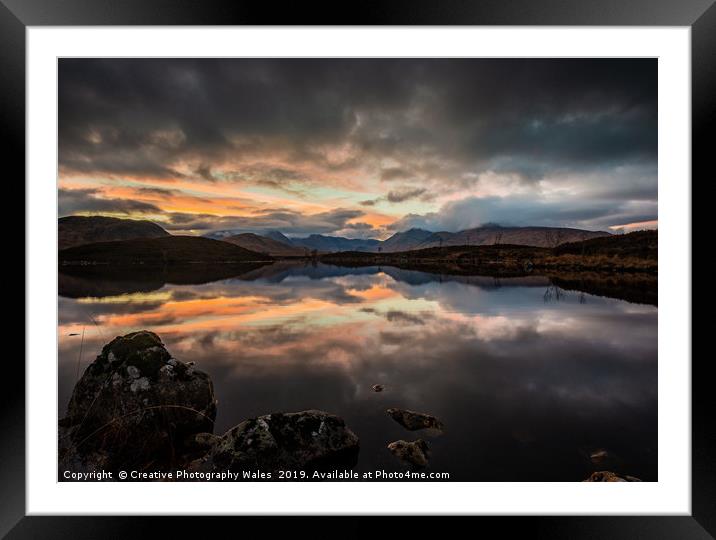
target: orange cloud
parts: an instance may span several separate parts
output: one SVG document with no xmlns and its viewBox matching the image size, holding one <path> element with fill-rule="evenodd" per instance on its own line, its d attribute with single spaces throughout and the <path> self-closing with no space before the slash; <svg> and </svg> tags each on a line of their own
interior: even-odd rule
<svg viewBox="0 0 716 540">
<path fill-rule="evenodd" d="M 619 225 L 610 226 L 609 229 L 613 230 L 617 230 L 621 229 L 627 232 L 630 232 L 635 230 L 654 229 L 658 229 L 658 220 L 649 220 L 651 221 L 636 222 Z"/>
</svg>

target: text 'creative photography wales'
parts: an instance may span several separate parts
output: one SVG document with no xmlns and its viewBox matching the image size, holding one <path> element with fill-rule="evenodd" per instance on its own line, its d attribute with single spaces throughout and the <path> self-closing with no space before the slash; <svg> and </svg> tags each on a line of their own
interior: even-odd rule
<svg viewBox="0 0 716 540">
<path fill-rule="evenodd" d="M 618 481 L 657 482 L 657 244 L 657 59 L 145 58 L 59 58 L 58 275 L 58 481 L 64 481 Z"/>
</svg>

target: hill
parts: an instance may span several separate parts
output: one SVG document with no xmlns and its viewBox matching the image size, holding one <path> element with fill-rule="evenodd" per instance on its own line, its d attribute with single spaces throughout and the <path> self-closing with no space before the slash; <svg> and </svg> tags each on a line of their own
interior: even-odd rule
<svg viewBox="0 0 716 540">
<path fill-rule="evenodd" d="M 273 256 L 286 257 L 300 257 L 308 255 L 308 249 L 294 246 L 273 239 L 268 237 L 250 233 L 243 233 L 232 236 L 221 238 L 222 241 L 231 243 L 257 253 L 261 253 Z"/>
<path fill-rule="evenodd" d="M 510 245 L 520 245 L 538 247 L 554 247 L 564 243 L 581 241 L 593 238 L 612 236 L 608 232 L 600 231 L 591 231 L 569 228 L 545 227 L 506 227 L 491 225 L 451 233 L 446 231 L 433 233 L 427 236 L 422 233 L 428 232 L 417 229 L 413 229 L 405 233 L 398 233 L 383 243 L 390 244 L 394 238 L 400 235 L 400 249 L 384 248 L 383 251 L 393 252 L 434 247 L 495 245 L 503 244 Z M 406 237 L 407 233 L 411 233 L 410 238 Z"/>
<path fill-rule="evenodd" d="M 554 270 L 566 271 L 637 272 L 658 273 L 658 259 L 657 255 L 658 231 L 643 231 L 628 234 L 597 238 L 551 247 L 499 244 L 432 247 L 392 253 L 370 253 L 354 251 L 321 255 L 320 259 L 326 263 L 358 266 L 373 265 L 389 265 L 407 268 L 440 270 L 450 265 L 468 272 L 498 270 L 502 272 L 517 273 Z"/>
<path fill-rule="evenodd" d="M 658 259 L 658 231 L 654 230 L 637 231 L 621 235 L 595 238 L 580 242 L 565 243 L 554 249 L 555 255 L 584 255 L 618 257 L 633 257 L 656 260 Z"/>
<path fill-rule="evenodd" d="M 58 246 L 60 250 L 75 246 L 93 243 L 142 238 L 157 238 L 169 236 L 168 232 L 158 225 L 149 221 L 141 220 L 124 219 L 100 216 L 66 216 L 58 219 Z"/>
<path fill-rule="evenodd" d="M 128 240 L 96 243 L 72 247 L 59 251 L 59 260 L 61 265 L 86 264 L 132 265 L 161 266 L 168 264 L 195 263 L 237 263 L 271 261 L 271 257 L 264 254 L 253 252 L 227 242 L 200 237 L 186 236 L 169 236 L 161 238 Z"/>
</svg>

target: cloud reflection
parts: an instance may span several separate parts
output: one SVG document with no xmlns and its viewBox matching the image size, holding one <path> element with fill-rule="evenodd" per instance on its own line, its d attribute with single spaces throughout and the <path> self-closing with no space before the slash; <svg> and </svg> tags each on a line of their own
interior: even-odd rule
<svg viewBox="0 0 716 540">
<path fill-rule="evenodd" d="M 657 308 L 587 295 L 586 304 L 569 291 L 562 302 L 544 304 L 544 285 L 537 280 L 496 285 L 427 280 L 415 273 L 406 282 L 381 271 L 349 273 L 329 271 L 317 278 L 313 269 L 255 281 L 236 279 L 200 285 L 166 285 L 157 291 L 98 298 L 60 299 L 60 342 L 61 410 L 73 383 L 78 357 L 79 338 L 68 336 L 86 329 L 83 364 L 87 364 L 111 337 L 142 328 L 157 331 L 175 357 L 194 361 L 214 378 L 219 403 L 218 432 L 250 416 L 281 410 L 322 408 L 343 416 L 362 438 L 361 467 L 394 466 L 381 451 L 390 438 L 405 436 L 383 419 L 383 408 L 395 405 L 429 412 L 442 418 L 450 433 L 435 444 L 434 468 L 449 468 L 463 479 L 537 479 L 545 477 L 575 480 L 589 472 L 578 451 L 589 444 L 607 447 L 625 457 L 633 475 L 655 479 Z M 369 391 L 372 383 L 386 384 L 386 391 L 378 395 Z M 89 313 L 99 327 L 87 322 Z M 510 467 L 503 463 L 506 455 L 512 462 Z M 546 467 L 555 467 L 552 477 Z"/>
</svg>

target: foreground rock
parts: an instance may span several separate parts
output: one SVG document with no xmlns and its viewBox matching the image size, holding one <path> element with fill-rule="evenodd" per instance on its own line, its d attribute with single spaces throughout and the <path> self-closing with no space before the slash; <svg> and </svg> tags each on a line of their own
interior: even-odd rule
<svg viewBox="0 0 716 540">
<path fill-rule="evenodd" d="M 641 482 L 641 480 L 635 477 L 627 475 L 620 475 L 616 473 L 609 471 L 598 471 L 591 474 L 589 478 L 585 479 L 584 482 Z"/>
<path fill-rule="evenodd" d="M 441 432 L 445 429 L 442 422 L 435 417 L 431 415 L 403 409 L 391 408 L 386 411 L 393 419 L 407 429 L 413 431 L 423 429 L 430 429 L 437 430 Z"/>
<path fill-rule="evenodd" d="M 118 337 L 104 347 L 100 355 L 88 367 L 75 387 L 69 403 L 66 417 L 60 421 L 60 468 L 75 471 L 102 469 L 109 470 L 152 468 L 159 469 L 182 462 L 193 449 L 185 443 L 200 433 L 212 433 L 216 411 L 216 401 L 211 380 L 208 375 L 172 357 L 156 334 L 145 330 Z"/>
<path fill-rule="evenodd" d="M 276 413 L 247 420 L 230 430 L 217 440 L 207 455 L 191 464 L 190 470 L 206 472 L 229 470 L 233 472 L 256 470 L 266 473 L 275 473 L 280 470 L 308 471 L 332 469 L 336 467 L 351 467 L 355 464 L 359 448 L 359 439 L 345 424 L 340 417 L 318 410 L 308 410 L 294 413 Z"/>
<path fill-rule="evenodd" d="M 427 443 L 421 439 L 411 442 L 400 440 L 390 443 L 388 447 L 392 454 L 402 461 L 418 467 L 423 467 L 427 466 L 429 457 L 429 447 Z"/>
</svg>

